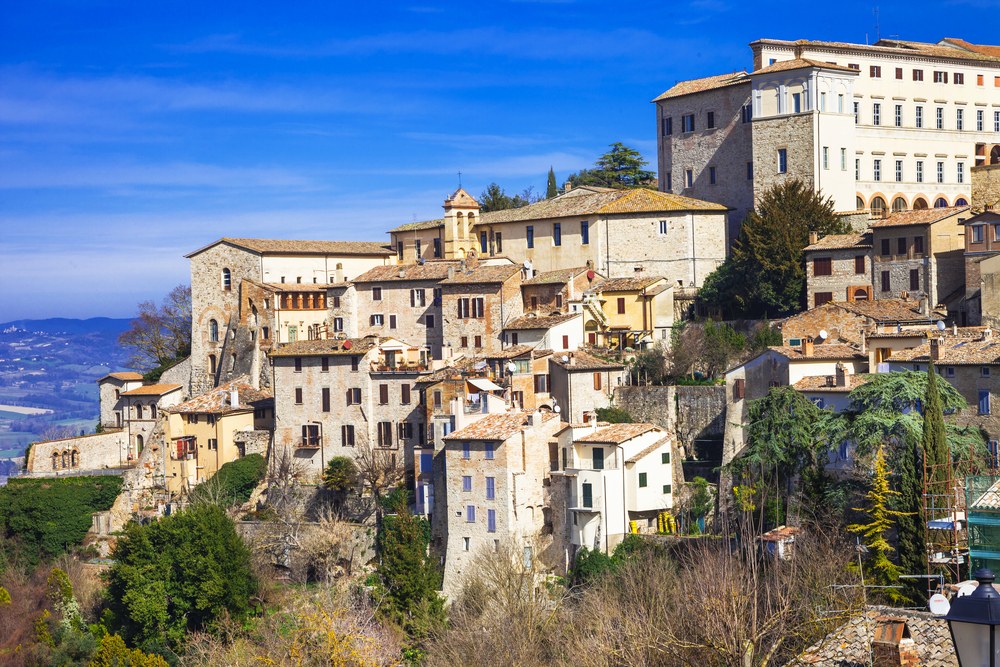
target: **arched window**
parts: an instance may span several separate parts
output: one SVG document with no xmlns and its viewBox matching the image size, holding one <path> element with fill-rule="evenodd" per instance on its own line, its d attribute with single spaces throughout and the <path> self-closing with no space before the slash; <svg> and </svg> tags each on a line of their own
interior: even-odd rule
<svg viewBox="0 0 1000 667">
<path fill-rule="evenodd" d="M 237 359 L 237 357 L 235 353 L 231 355 L 231 358 L 230 371 L 235 371 Z"/>
<path fill-rule="evenodd" d="M 150 404 L 150 419 L 156 419 L 157 408 L 155 404 L 154 402 L 154 404 Z"/>
<path fill-rule="evenodd" d="M 892 212 L 898 212 L 906 210 L 906 200 L 902 197 L 896 197 L 892 203 Z"/>
<path fill-rule="evenodd" d="M 861 288 L 857 288 L 854 293 L 854 300 L 859 301 L 868 300 L 868 295 L 867 290 Z"/>
<path fill-rule="evenodd" d="M 967 200 L 964 198 L 958 198 L 955 202 L 955 206 L 967 206 L 968 204 Z"/>
<path fill-rule="evenodd" d="M 913 210 L 918 210 L 927 209 L 928 207 L 927 201 L 924 199 L 919 197 L 913 201 Z"/>
<path fill-rule="evenodd" d="M 52 464 L 51 466 L 53 470 L 58 470 L 60 467 L 60 456 L 58 452 L 52 452 Z"/>
<path fill-rule="evenodd" d="M 227 291 L 231 291 L 232 282 L 232 278 L 230 269 L 224 267 L 221 274 L 222 284 L 222 288 Z"/>
<path fill-rule="evenodd" d="M 1000 164 L 1000 144 L 992 148 L 990 152 L 990 164 Z"/>
<path fill-rule="evenodd" d="M 210 372 L 213 376 L 216 372 L 217 368 L 217 359 L 215 355 L 209 355 Z"/>
<path fill-rule="evenodd" d="M 935 200 L 934 207 L 937 208 L 943 208 L 948 206 L 948 203 L 946 199 L 942 197 L 940 197 Z"/>
<path fill-rule="evenodd" d="M 136 455 L 141 454 L 144 447 L 144 437 L 140 434 L 136 434 Z"/>
<path fill-rule="evenodd" d="M 871 200 L 870 209 L 872 217 L 880 218 L 884 216 L 886 209 L 886 202 L 882 197 L 876 196 Z"/>
<path fill-rule="evenodd" d="M 865 209 L 866 208 L 864 199 L 862 197 L 858 196 L 856 198 L 856 209 L 860 211 Z"/>
<path fill-rule="evenodd" d="M 209 320 L 209 324 L 210 342 L 218 342 L 219 338 L 219 328 L 217 320 L 213 319 Z"/>
<path fill-rule="evenodd" d="M 71 460 L 70 455 L 68 451 L 63 451 L 61 457 L 61 467 L 65 469 L 70 467 Z"/>
<path fill-rule="evenodd" d="M 80 466 L 79 459 L 79 451 L 75 449 L 71 451 L 71 466 L 75 468 Z"/>
<path fill-rule="evenodd" d="M 141 404 L 137 404 L 136 403 L 135 408 L 136 419 L 142 419 L 143 417 L 143 407 Z"/>
</svg>

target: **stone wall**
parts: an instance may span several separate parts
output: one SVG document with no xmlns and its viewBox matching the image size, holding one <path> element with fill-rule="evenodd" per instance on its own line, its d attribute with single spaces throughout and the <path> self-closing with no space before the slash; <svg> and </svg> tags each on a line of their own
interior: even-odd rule
<svg viewBox="0 0 1000 667">
<path fill-rule="evenodd" d="M 131 463 L 128 459 L 128 434 L 122 429 L 109 429 L 102 433 L 72 438 L 33 443 L 27 459 L 27 470 L 32 473 L 54 473 L 90 471 L 124 467 Z M 53 468 L 53 453 L 58 454 L 58 466 Z"/>
<path fill-rule="evenodd" d="M 241 445 L 245 456 L 251 454 L 259 454 L 267 458 L 272 432 L 267 430 L 251 430 L 249 431 L 237 431 L 234 435 L 234 441 L 238 446 Z"/>
<path fill-rule="evenodd" d="M 648 422 L 661 427 L 674 437 L 674 451 L 683 458 L 694 457 L 694 444 L 696 440 L 722 439 L 725 431 L 726 391 L 724 386 L 671 386 L 623 386 L 616 389 L 613 404 L 629 412 L 635 422 Z"/>
<path fill-rule="evenodd" d="M 290 525 L 275 521 L 238 521 L 236 525 L 237 531 L 252 550 L 266 555 L 273 565 L 288 573 L 295 581 L 307 581 L 314 572 L 309 553 L 303 546 L 331 544 L 330 527 L 318 522 L 300 521 Z M 339 548 L 335 570 L 344 573 L 356 573 L 370 564 L 375 559 L 374 544 L 374 528 L 361 524 L 345 523 L 336 526 Z M 339 531 L 347 529 L 349 537 L 342 535 Z"/>
<path fill-rule="evenodd" d="M 813 114 L 794 115 L 754 120 L 753 128 L 754 200 L 758 200 L 765 191 L 772 187 L 793 179 L 799 179 L 809 187 L 814 189 L 815 179 L 815 148 L 813 136 Z M 787 169 L 785 173 L 778 172 L 778 149 L 787 149 Z"/>
<path fill-rule="evenodd" d="M 355 287 L 359 313 L 357 327 L 360 336 L 372 335 L 395 338 L 413 346 L 427 346 L 434 359 L 440 359 L 442 346 L 442 309 L 440 303 L 435 304 L 434 293 L 437 284 L 436 280 L 387 280 L 376 283 L 359 283 Z M 424 295 L 424 306 L 411 305 L 411 290 L 421 290 Z M 383 325 L 373 325 L 370 318 L 371 314 L 383 314 Z M 373 288 L 380 288 L 381 298 L 377 301 L 373 300 Z M 433 327 L 428 327 L 428 317 L 433 321 Z"/>
<path fill-rule="evenodd" d="M 178 384 L 182 386 L 183 399 L 191 396 L 190 386 L 191 372 L 191 358 L 189 356 L 168 369 L 162 373 L 158 383 L 163 384 Z"/>
<path fill-rule="evenodd" d="M 979 166 L 971 169 L 971 205 L 975 211 L 983 211 L 987 206 L 991 206 L 993 210 L 1000 210 L 1000 164 Z"/>
<path fill-rule="evenodd" d="M 870 300 L 872 294 L 871 275 L 871 248 L 853 248 L 852 249 L 820 250 L 808 251 L 806 264 L 807 278 L 807 306 L 811 308 L 816 306 L 816 293 L 829 293 L 834 301 L 854 300 L 856 290 L 864 290 Z M 832 275 L 819 276 L 815 275 L 814 261 L 818 258 L 831 258 Z M 857 274 L 855 259 L 858 255 L 864 257 L 864 271 Z"/>
</svg>

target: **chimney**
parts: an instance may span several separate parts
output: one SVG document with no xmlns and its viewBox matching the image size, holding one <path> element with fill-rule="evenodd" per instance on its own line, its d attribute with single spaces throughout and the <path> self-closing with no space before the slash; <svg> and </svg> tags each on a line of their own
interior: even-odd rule
<svg viewBox="0 0 1000 667">
<path fill-rule="evenodd" d="M 848 383 L 848 375 L 846 367 L 843 363 L 837 362 L 835 369 L 836 387 L 847 387 Z"/>
<path fill-rule="evenodd" d="M 567 180 L 564 184 L 564 192 L 569 192 L 573 187 L 572 183 L 568 181 Z"/>
<path fill-rule="evenodd" d="M 908 626 L 904 619 L 897 617 L 882 616 L 877 618 L 872 644 L 872 667 L 918 667 L 921 663 L 916 647 Z"/>
<path fill-rule="evenodd" d="M 805 357 L 812 357 L 814 350 L 814 340 L 812 336 L 808 336 L 802 339 L 801 353 Z"/>
<path fill-rule="evenodd" d="M 810 231 L 808 238 L 809 240 L 808 245 L 813 245 L 817 243 L 819 239 L 818 233 L 814 231 Z"/>
<path fill-rule="evenodd" d="M 863 354 L 867 354 L 867 335 L 865 329 L 862 328 L 860 331 L 860 352 Z"/>
<path fill-rule="evenodd" d="M 398 271 L 398 276 L 401 280 L 405 277 L 405 269 L 401 266 Z"/>
<path fill-rule="evenodd" d="M 929 301 L 926 296 L 922 296 L 919 301 L 919 311 L 921 315 L 925 316 L 929 316 Z"/>
<path fill-rule="evenodd" d="M 234 408 L 239 407 L 239 398 L 238 391 L 235 387 L 230 390 L 230 406 Z"/>
<path fill-rule="evenodd" d="M 953 336 L 957 336 L 958 334 L 958 329 L 957 324 L 953 323 L 952 330 Z"/>
<path fill-rule="evenodd" d="M 942 339 L 938 337 L 933 337 L 930 341 L 930 356 L 931 360 L 936 362 L 940 360 L 940 347 Z"/>
<path fill-rule="evenodd" d="M 344 276 L 343 269 L 339 264 L 335 270 L 335 281 L 338 283 L 344 282 Z"/>
<path fill-rule="evenodd" d="M 455 269 L 454 265 L 450 265 L 448 268 L 447 274 L 449 279 L 455 278 L 454 277 L 455 273 Z"/>
</svg>

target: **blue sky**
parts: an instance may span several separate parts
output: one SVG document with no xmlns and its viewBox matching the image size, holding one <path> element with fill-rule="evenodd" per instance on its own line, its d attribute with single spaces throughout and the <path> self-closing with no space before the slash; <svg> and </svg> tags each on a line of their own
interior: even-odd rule
<svg viewBox="0 0 1000 667">
<path fill-rule="evenodd" d="M 624 141 L 655 162 L 655 120 L 651 99 L 678 80 L 750 67 L 749 42 L 760 37 L 874 41 L 875 25 L 872 3 L 742 3 L 720 0 L 605 3 L 569 0 L 441 3 L 407 2 L 182 3 L 7 2 L 0 20 L 0 321 L 29 317 L 130 316 L 139 300 L 156 299 L 189 277 L 185 253 L 222 236 L 386 240 L 385 230 L 403 222 L 434 217 L 462 171 L 463 185 L 476 196 L 493 180 L 513 193 L 530 186 L 542 191 L 550 164 L 559 178 L 588 165 L 613 141 Z M 1000 0 L 948 0 L 932 3 L 880 3 L 881 35 L 931 42 L 947 35 L 994 44 Z"/>
</svg>

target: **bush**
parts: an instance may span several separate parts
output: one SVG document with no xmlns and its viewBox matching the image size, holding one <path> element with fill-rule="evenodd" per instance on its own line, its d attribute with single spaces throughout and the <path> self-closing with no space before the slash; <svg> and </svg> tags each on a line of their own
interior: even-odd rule
<svg viewBox="0 0 1000 667">
<path fill-rule="evenodd" d="M 359 478 L 359 471 L 352 458 L 344 456 L 335 456 L 328 462 L 323 479 L 323 486 L 329 490 L 341 493 L 345 493 L 353 489 L 357 486 Z"/>
<path fill-rule="evenodd" d="M 221 617 L 244 618 L 251 613 L 251 598 L 259 588 L 250 568 L 250 553 L 236 532 L 235 525 L 220 506 L 197 503 L 186 510 L 147 525 L 130 523 L 111 554 L 115 562 L 107 573 L 109 606 L 112 616 L 112 625 L 120 629 L 125 639 L 134 645 L 148 646 L 163 642 L 172 647 L 179 646 L 187 631 L 208 628 Z"/>
<path fill-rule="evenodd" d="M 102 477 L 81 477 L 50 479 L 11 479 L 5 487 L 0 488 L 0 534 L 8 538 L 14 538 L 19 544 L 27 561 L 32 565 L 44 558 L 53 558 L 80 544 L 92 525 L 92 513 L 109 510 L 121 490 L 122 481 L 119 476 Z"/>
<path fill-rule="evenodd" d="M 225 506 L 242 505 L 248 501 L 253 491 L 264 478 L 267 465 L 265 459 L 259 454 L 250 454 L 242 458 L 224 464 L 211 479 L 195 488 L 191 494 L 191 502 L 217 502 Z"/>
<path fill-rule="evenodd" d="M 137 649 L 129 649 L 121 637 L 110 633 L 102 638 L 98 647 L 87 667 L 168 667 L 168 663 L 163 657 L 144 653 Z"/>
<path fill-rule="evenodd" d="M 616 407 L 609 407 L 605 408 L 597 408 L 595 411 L 599 421 L 611 423 L 633 423 L 634 420 L 630 413 L 624 409 Z"/>
</svg>

